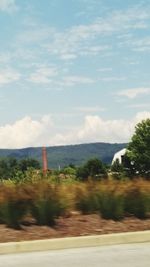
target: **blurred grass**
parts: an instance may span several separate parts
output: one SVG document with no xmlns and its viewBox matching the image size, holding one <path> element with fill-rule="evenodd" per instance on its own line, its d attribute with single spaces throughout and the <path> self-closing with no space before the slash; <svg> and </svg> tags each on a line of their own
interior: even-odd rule
<svg viewBox="0 0 150 267">
<path fill-rule="evenodd" d="M 23 179 L 23 181 L 18 182 L 11 180 L 1 181 L 0 186 L 0 223 L 3 223 L 10 227 L 20 230 L 23 219 L 29 214 L 35 219 L 38 225 L 47 225 L 52 226 L 56 223 L 56 219 L 60 216 L 64 216 L 69 215 L 71 211 L 77 210 L 84 214 L 89 214 L 96 213 L 106 219 L 121 220 L 127 216 L 134 216 L 141 219 L 145 219 L 150 216 L 150 182 L 142 179 L 134 180 L 130 181 L 130 180 L 119 181 L 115 180 L 103 180 L 99 182 L 93 182 L 92 179 L 86 182 L 80 182 L 70 177 L 67 181 L 66 177 L 60 178 L 49 175 L 44 177 L 40 174 L 28 173 L 27 179 Z"/>
</svg>

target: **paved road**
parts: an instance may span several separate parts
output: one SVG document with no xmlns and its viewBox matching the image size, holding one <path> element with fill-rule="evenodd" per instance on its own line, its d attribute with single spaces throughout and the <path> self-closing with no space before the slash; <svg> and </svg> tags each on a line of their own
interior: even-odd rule
<svg viewBox="0 0 150 267">
<path fill-rule="evenodd" d="M 0 267 L 150 267 L 150 243 L 142 243 L 144 244 L 139 244 L 121 245 L 90 248 L 74 249 L 70 249 L 55 251 L 38 252 L 30 253 L 17 254 L 7 255 L 0 255 Z"/>
</svg>

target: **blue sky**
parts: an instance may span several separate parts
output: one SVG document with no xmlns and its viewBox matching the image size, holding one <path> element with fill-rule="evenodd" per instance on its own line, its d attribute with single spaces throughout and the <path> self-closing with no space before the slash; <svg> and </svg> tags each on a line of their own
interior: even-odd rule
<svg viewBox="0 0 150 267">
<path fill-rule="evenodd" d="M 149 73 L 150 65 L 150 0 L 135 0 L 129 1 L 113 0 L 0 0 L 0 108 L 1 112 L 0 121 L 0 148 L 13 148 L 46 145 L 59 145 L 94 142 L 125 142 L 129 141 L 134 130 L 135 124 L 141 120 L 150 117 L 150 77 Z"/>
</svg>

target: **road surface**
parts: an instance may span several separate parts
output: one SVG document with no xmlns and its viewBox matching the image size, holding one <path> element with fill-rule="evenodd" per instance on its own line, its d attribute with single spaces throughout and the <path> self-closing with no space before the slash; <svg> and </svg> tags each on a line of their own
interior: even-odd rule
<svg viewBox="0 0 150 267">
<path fill-rule="evenodd" d="M 84 248 L 70 249 L 54 251 L 37 252 L 17 254 L 5 255 L 0 255 L 0 267 L 150 267 L 150 243 L 145 243 L 141 244 L 120 245 L 100 247 Z"/>
</svg>

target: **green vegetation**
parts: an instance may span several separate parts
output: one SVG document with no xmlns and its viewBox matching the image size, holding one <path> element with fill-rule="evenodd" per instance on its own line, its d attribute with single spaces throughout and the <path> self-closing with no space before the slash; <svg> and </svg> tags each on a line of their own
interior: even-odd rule
<svg viewBox="0 0 150 267">
<path fill-rule="evenodd" d="M 125 199 L 125 211 L 129 214 L 131 214 L 138 218 L 143 219 L 145 219 L 146 218 L 150 208 L 150 196 L 147 192 L 143 192 L 142 193 L 141 188 L 137 188 L 133 187 L 127 193 Z"/>
<path fill-rule="evenodd" d="M 142 122 L 138 123 L 135 129 L 135 132 L 127 148 L 126 161 L 126 166 L 128 169 L 130 174 L 133 175 L 146 176 L 144 177 L 150 178 L 150 119 L 146 119 L 148 120 L 143 120 Z"/>
<path fill-rule="evenodd" d="M 14 158 L 3 158 L 5 159 L 0 159 L 0 179 L 15 179 L 19 176 L 20 180 L 22 178 L 27 170 L 32 168 L 37 170 L 40 169 L 40 165 L 38 161 L 34 159 L 24 159 L 18 160 Z"/>
<path fill-rule="evenodd" d="M 78 168 L 77 173 L 77 177 L 78 177 L 82 180 L 87 180 L 89 178 L 96 180 L 100 180 L 102 178 L 106 178 L 107 176 L 107 172 L 105 167 L 101 160 L 97 159 L 98 158 L 95 158 L 88 160 L 84 165 Z"/>
<path fill-rule="evenodd" d="M 124 168 L 123 169 L 123 164 L 119 163 L 119 161 L 117 158 L 116 161 L 112 164 L 111 169 L 112 172 L 123 172 Z"/>
<path fill-rule="evenodd" d="M 7 185 L 5 185 L 1 184 L 0 189 L 0 222 L 3 223 L 4 223 L 9 227 L 17 229 L 20 229 L 20 225 L 22 218 L 26 215 L 28 211 L 28 207 L 30 199 L 30 194 L 29 194 L 25 191 L 23 187 L 18 187 L 17 185 L 10 183 Z"/>
<path fill-rule="evenodd" d="M 35 184 L 37 191 L 34 198 L 31 203 L 30 207 L 31 213 L 31 215 L 35 218 L 38 225 L 46 225 L 51 226 L 55 225 L 55 219 L 64 213 L 65 213 L 66 205 L 65 201 L 64 201 L 62 196 L 60 201 L 59 188 L 58 191 L 56 186 L 53 186 L 48 183 L 40 184 Z"/>
<path fill-rule="evenodd" d="M 89 214 L 96 213 L 104 219 L 121 220 L 128 216 L 134 216 L 141 219 L 147 219 L 150 215 L 150 182 L 148 178 L 150 178 L 150 119 L 140 122 L 136 127 L 135 133 L 132 138 L 122 165 L 117 160 L 111 167 L 105 164 L 98 158 L 92 158 L 83 163 L 79 166 L 70 163 L 59 170 L 49 170 L 46 175 L 43 175 L 39 162 L 34 159 L 22 159 L 18 160 L 14 158 L 6 158 L 0 160 L 0 222 L 16 229 L 20 229 L 24 218 L 33 218 L 38 225 L 45 225 L 52 226 L 56 224 L 58 216 L 63 216 L 71 211 L 77 210 L 84 214 Z"/>
<path fill-rule="evenodd" d="M 146 119 L 137 124 L 135 128 L 135 132 L 132 137 L 130 143 L 128 144 L 126 153 L 123 157 L 122 165 L 121 163 L 120 165 L 119 160 L 116 160 L 111 167 L 111 170 L 113 178 L 118 179 L 123 179 L 126 177 L 132 179 L 136 177 L 143 177 L 147 179 L 150 179 L 150 119 Z"/>
<path fill-rule="evenodd" d="M 81 187 L 81 184 L 78 185 L 76 189 L 76 194 L 75 201 L 76 209 L 80 211 L 84 214 L 88 214 L 95 213 L 99 210 L 99 203 L 97 195 L 96 184 L 92 181 L 87 182 L 89 183 L 83 184 L 85 185 Z"/>
<path fill-rule="evenodd" d="M 57 218 L 66 214 L 70 215 L 70 211 L 78 210 L 84 214 L 91 214 L 96 213 L 105 219 L 120 220 L 128 216 L 134 216 L 141 219 L 145 219 L 149 217 L 150 211 L 150 182 L 145 180 L 123 181 L 106 180 L 96 181 L 92 180 L 84 182 L 72 180 L 72 183 L 67 183 L 62 180 L 58 183 L 51 179 L 51 174 L 46 177 L 39 176 L 36 181 L 33 173 L 33 179 L 31 176 L 30 181 L 26 180 L 19 184 L 13 183 L 13 180 L 7 180 L 1 181 L 0 188 L 0 222 L 5 224 L 9 227 L 20 229 L 24 219 L 33 218 L 38 225 L 45 225 L 52 226 L 57 223 Z"/>
<path fill-rule="evenodd" d="M 117 193 L 119 192 L 114 192 L 106 191 L 101 193 L 100 193 L 98 198 L 99 204 L 99 211 L 101 215 L 104 219 L 108 219 L 119 220 L 123 219 L 125 217 L 124 206 L 124 195 L 120 194 Z"/>
<path fill-rule="evenodd" d="M 48 165 L 50 169 L 58 169 L 59 165 L 62 168 L 71 164 L 78 166 L 85 164 L 88 159 L 95 158 L 95 157 L 101 160 L 106 164 L 110 164 L 115 153 L 125 147 L 126 147 L 127 144 L 120 144 L 98 143 L 92 143 L 90 144 L 71 145 L 65 146 L 47 147 L 47 149 Z M 41 165 L 42 161 L 42 149 L 39 147 L 35 148 L 15 149 L 0 149 L 0 157 L 3 158 L 10 157 L 18 159 L 18 160 L 23 159 L 31 158 L 35 159 L 40 162 Z"/>
<path fill-rule="evenodd" d="M 95 213 L 99 213 L 102 218 L 106 219 L 121 220 L 125 217 L 130 216 L 134 216 L 141 219 L 145 219 L 149 216 L 150 208 L 150 183 L 143 180 L 137 180 L 133 181 L 126 181 L 122 182 L 118 181 L 103 181 L 96 183 L 91 184 L 91 183 L 85 185 L 81 187 L 81 186 L 77 189 L 76 204 L 77 209 L 80 210 L 84 214 Z"/>
</svg>

